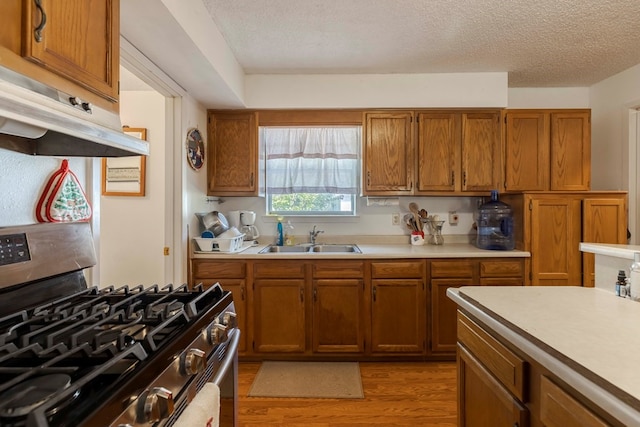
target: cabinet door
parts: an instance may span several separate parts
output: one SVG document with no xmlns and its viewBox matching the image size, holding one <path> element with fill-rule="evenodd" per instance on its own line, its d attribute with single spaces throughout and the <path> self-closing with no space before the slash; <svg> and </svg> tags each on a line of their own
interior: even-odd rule
<svg viewBox="0 0 640 427">
<path fill-rule="evenodd" d="M 581 271 L 581 254 L 578 248 L 581 237 L 581 200 L 573 198 L 534 198 L 530 200 L 531 218 L 530 238 L 531 242 L 531 263 L 532 285 L 578 285 L 582 284 Z"/>
<path fill-rule="evenodd" d="M 458 345 L 458 397 L 459 427 L 494 427 L 499 426 L 528 427 L 529 413 L 526 407 L 508 392 L 470 352 L 462 345 Z"/>
<path fill-rule="evenodd" d="M 208 127 L 208 195 L 229 196 L 257 196 L 259 191 L 258 162 L 258 141 L 257 122 L 255 113 L 226 113 L 210 112 Z"/>
<path fill-rule="evenodd" d="M 540 419 L 545 427 L 606 427 L 610 425 L 597 416 L 587 407 L 581 403 L 546 377 L 542 375 L 540 389 L 541 398 L 540 409 Z"/>
<path fill-rule="evenodd" d="M 390 112 L 388 113 L 365 113 L 365 120 L 364 169 L 364 195 L 402 195 L 411 194 L 413 190 L 414 156 L 412 129 L 413 112 Z"/>
<path fill-rule="evenodd" d="M 426 303 L 424 282 L 420 279 L 373 279 L 372 284 L 372 309 L 371 313 L 372 329 L 372 353 L 423 353 L 425 348 L 425 309 Z"/>
<path fill-rule="evenodd" d="M 457 304 L 447 297 L 446 292 L 448 288 L 456 288 L 473 284 L 471 278 L 460 278 L 458 279 L 432 279 L 430 288 L 431 290 L 431 319 L 430 326 L 431 330 L 430 345 L 430 351 L 434 354 L 455 354 L 457 337 Z"/>
<path fill-rule="evenodd" d="M 224 290 L 228 290 L 232 293 L 238 327 L 241 331 L 240 340 L 238 348 L 239 353 L 245 353 L 247 349 L 246 344 L 248 335 L 246 325 L 247 314 L 246 299 L 246 283 L 244 279 L 224 279 L 219 281 Z"/>
<path fill-rule="evenodd" d="M 501 129 L 500 120 L 500 113 L 462 113 L 462 148 L 461 152 L 462 160 L 462 191 L 487 191 L 500 188 L 502 181 Z"/>
<path fill-rule="evenodd" d="M 417 174 L 416 193 L 434 191 L 454 191 L 461 181 L 460 172 L 460 152 L 461 116 L 457 113 L 419 113 L 418 118 L 417 153 Z"/>
<path fill-rule="evenodd" d="M 505 187 L 506 191 L 545 190 L 549 189 L 549 115 L 542 112 L 508 112 L 506 116 L 505 165 Z"/>
<path fill-rule="evenodd" d="M 118 101 L 119 79 L 119 0 L 71 0 L 65 1 L 41 0 L 42 9 L 37 8 L 34 1 L 26 1 L 25 26 L 23 33 L 23 54 L 25 58 L 112 101 Z M 46 23 L 41 32 L 36 31 L 44 19 Z"/>
<path fill-rule="evenodd" d="M 364 349 L 363 301 L 364 283 L 362 279 L 319 279 L 313 281 L 313 317 L 312 321 L 313 351 L 321 353 L 331 352 L 346 353 L 362 353 Z"/>
<path fill-rule="evenodd" d="M 305 351 L 306 328 L 305 307 L 305 279 L 255 279 L 254 284 L 254 294 L 253 298 L 254 314 L 253 324 L 254 352 L 265 353 L 271 352 L 280 353 L 301 353 Z"/>
<path fill-rule="evenodd" d="M 609 199 L 583 199 L 583 230 L 582 241 L 590 243 L 626 244 L 627 240 L 627 225 L 626 202 L 625 198 Z M 583 285 L 589 287 L 595 286 L 595 255 L 591 253 L 582 253 L 583 265 Z"/>
<path fill-rule="evenodd" d="M 550 189 L 560 191 L 585 191 L 590 189 L 591 153 L 591 131 L 590 112 L 557 112 L 551 113 L 550 180 Z"/>
</svg>

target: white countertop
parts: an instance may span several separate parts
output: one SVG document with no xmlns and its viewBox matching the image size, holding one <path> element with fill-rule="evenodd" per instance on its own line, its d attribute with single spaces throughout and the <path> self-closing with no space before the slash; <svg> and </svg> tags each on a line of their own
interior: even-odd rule
<svg viewBox="0 0 640 427">
<path fill-rule="evenodd" d="M 518 346 L 552 372 L 609 412 L 632 425 L 640 425 L 640 303 L 618 297 L 609 292 L 593 288 L 571 287 L 484 287 L 449 289 L 448 294 L 460 307 L 469 311 L 509 340 Z"/>
<path fill-rule="evenodd" d="M 517 258 L 530 257 L 530 253 L 525 251 L 500 251 L 479 249 L 468 243 L 446 243 L 442 245 L 429 245 L 415 246 L 408 244 L 383 244 L 359 243 L 358 246 L 362 253 L 330 253 L 326 252 L 318 253 L 271 253 L 259 254 L 258 252 L 268 245 L 247 246 L 240 252 L 234 253 L 212 252 L 205 253 L 196 251 L 192 253 L 192 258 L 197 259 L 221 258 L 228 259 L 267 259 L 271 258 L 282 259 L 355 259 L 386 258 L 481 258 L 486 257 Z"/>
<path fill-rule="evenodd" d="M 634 260 L 634 252 L 640 252 L 640 245 L 611 244 L 582 243 L 580 243 L 580 250 L 583 252 L 593 253 L 599 255 L 603 255 Z"/>
</svg>

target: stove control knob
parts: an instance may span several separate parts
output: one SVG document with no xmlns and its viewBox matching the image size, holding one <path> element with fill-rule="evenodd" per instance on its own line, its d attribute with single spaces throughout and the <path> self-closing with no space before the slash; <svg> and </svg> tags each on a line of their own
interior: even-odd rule
<svg viewBox="0 0 640 427">
<path fill-rule="evenodd" d="M 172 415 L 174 411 L 174 402 L 172 392 L 164 387 L 154 387 L 154 388 L 140 396 L 140 406 L 138 409 L 138 417 L 137 422 L 142 424 L 155 423 L 165 419 Z"/>
<path fill-rule="evenodd" d="M 199 349 L 195 348 L 191 348 L 185 352 L 181 355 L 180 366 L 180 370 L 183 375 L 187 376 L 195 375 L 199 373 L 203 372 L 206 366 L 206 356 L 205 352 Z"/>
<path fill-rule="evenodd" d="M 227 334 L 227 327 L 223 325 L 218 323 L 213 323 L 207 330 L 207 337 L 209 344 L 216 345 L 226 341 L 228 337 Z"/>
<path fill-rule="evenodd" d="M 223 322 L 221 322 L 229 328 L 236 328 L 237 326 L 237 316 L 235 312 L 231 312 L 229 311 L 224 313 L 223 318 Z"/>
</svg>

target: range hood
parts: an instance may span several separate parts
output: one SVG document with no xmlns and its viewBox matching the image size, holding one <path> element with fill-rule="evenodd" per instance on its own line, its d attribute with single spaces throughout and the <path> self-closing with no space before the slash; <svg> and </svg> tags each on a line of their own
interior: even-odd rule
<svg viewBox="0 0 640 427">
<path fill-rule="evenodd" d="M 123 133 L 119 114 L 86 103 L 79 99 L 0 66 L 0 147 L 28 154 L 39 155 L 81 157 L 116 157 L 149 154 L 149 143 Z"/>
</svg>

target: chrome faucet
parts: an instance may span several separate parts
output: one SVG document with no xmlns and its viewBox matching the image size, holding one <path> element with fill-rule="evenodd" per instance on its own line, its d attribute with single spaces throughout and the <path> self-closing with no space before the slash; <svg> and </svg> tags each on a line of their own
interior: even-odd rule
<svg viewBox="0 0 640 427">
<path fill-rule="evenodd" d="M 309 231 L 310 239 L 310 243 L 313 245 L 317 244 L 316 243 L 316 239 L 319 233 L 324 233 L 324 231 L 322 230 L 317 230 L 316 232 L 316 225 L 314 225 L 313 228 L 313 230 Z"/>
</svg>

